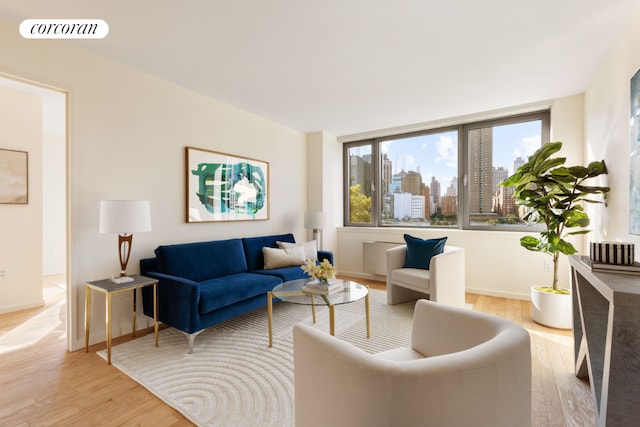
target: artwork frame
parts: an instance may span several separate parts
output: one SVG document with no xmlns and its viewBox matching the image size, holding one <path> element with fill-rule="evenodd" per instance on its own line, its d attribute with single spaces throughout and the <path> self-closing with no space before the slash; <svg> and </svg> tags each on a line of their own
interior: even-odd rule
<svg viewBox="0 0 640 427">
<path fill-rule="evenodd" d="M 28 204 L 29 189 L 28 176 L 28 152 L 10 149 L 4 149 L 0 148 L 0 204 Z"/>
<path fill-rule="evenodd" d="M 640 235 L 640 70 L 638 70 L 631 79 L 630 84 L 630 145 L 629 204 L 629 234 Z"/>
<path fill-rule="evenodd" d="M 186 223 L 269 220 L 269 162 L 241 156 L 193 147 L 185 147 L 186 171 Z"/>
</svg>

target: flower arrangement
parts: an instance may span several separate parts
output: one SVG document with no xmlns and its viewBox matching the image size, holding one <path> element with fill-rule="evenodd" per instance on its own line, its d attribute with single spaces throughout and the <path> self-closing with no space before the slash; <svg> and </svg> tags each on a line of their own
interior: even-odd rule
<svg viewBox="0 0 640 427">
<path fill-rule="evenodd" d="M 314 260 L 308 259 L 305 264 L 301 265 L 301 269 L 310 276 L 312 280 L 317 280 L 322 283 L 328 283 L 334 279 L 336 275 L 335 267 L 325 258 L 321 263 L 317 264 Z"/>
</svg>

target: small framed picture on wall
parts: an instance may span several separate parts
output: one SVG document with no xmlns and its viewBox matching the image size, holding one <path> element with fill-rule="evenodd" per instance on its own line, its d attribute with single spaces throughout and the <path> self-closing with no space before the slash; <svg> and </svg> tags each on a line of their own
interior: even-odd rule
<svg viewBox="0 0 640 427">
<path fill-rule="evenodd" d="M 7 149 L 0 149 L 0 204 L 28 204 L 28 153 L 24 151 L 20 151 Z"/>
</svg>

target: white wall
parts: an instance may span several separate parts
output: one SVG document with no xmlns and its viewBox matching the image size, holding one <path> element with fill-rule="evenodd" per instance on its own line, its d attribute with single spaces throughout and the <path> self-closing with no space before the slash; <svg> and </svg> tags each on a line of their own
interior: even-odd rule
<svg viewBox="0 0 640 427">
<path fill-rule="evenodd" d="M 135 234 L 129 272 L 136 273 L 139 258 L 153 256 L 153 249 L 161 244 L 286 232 L 293 232 L 298 240 L 304 239 L 303 216 L 306 204 L 306 136 L 299 132 L 236 109 L 146 74 L 78 49 L 59 41 L 25 40 L 18 35 L 16 23 L 0 20 L 0 72 L 40 82 L 69 91 L 70 101 L 70 248 L 70 264 L 69 279 L 72 303 L 69 308 L 73 314 L 71 346 L 78 349 L 82 344 L 84 284 L 88 281 L 109 277 L 118 271 L 116 236 L 98 234 L 99 200 L 104 199 L 148 199 L 151 203 L 153 232 Z M 270 163 L 270 219 L 266 221 L 185 224 L 185 145 L 256 158 Z M 130 295 L 122 295 L 115 298 L 114 336 L 130 332 Z M 95 295 L 92 313 L 93 324 L 91 342 L 104 340 L 102 297 Z"/>
<path fill-rule="evenodd" d="M 545 263 L 551 259 L 549 256 L 528 251 L 520 246 L 519 240 L 525 233 L 438 229 L 368 228 L 345 227 L 338 230 L 338 241 L 337 256 L 340 273 L 363 277 L 372 277 L 362 272 L 362 242 L 370 241 L 404 242 L 402 234 L 406 233 L 423 238 L 432 238 L 448 236 L 448 244 L 464 248 L 466 257 L 466 282 L 467 292 L 520 299 L 530 299 L 530 286 L 539 285 L 549 285 L 552 279 L 552 272 L 545 270 Z M 581 163 L 583 156 L 583 97 L 580 95 L 554 100 L 551 106 L 551 122 L 553 139 L 563 141 L 563 153 L 567 158 L 567 164 Z M 569 268 L 567 258 L 562 257 L 559 269 L 560 286 L 569 287 Z M 574 244 L 579 248 L 583 247 L 583 239 L 573 239 Z"/>
<path fill-rule="evenodd" d="M 0 277 L 0 314 L 42 305 L 42 253 L 40 249 L 42 236 L 42 107 L 40 97 L 0 87 L 0 148 L 9 149 L 28 152 L 28 204 L 0 204 L 0 265 L 6 272 L 5 277 Z"/>
<path fill-rule="evenodd" d="M 629 125 L 630 79 L 640 68 L 640 28 L 637 24 L 640 20 L 640 5 L 634 15 L 630 17 L 630 24 L 624 31 L 588 88 L 585 95 L 586 139 L 586 150 L 589 160 L 598 160 L 604 157 L 609 172 L 606 183 L 611 187 L 608 208 L 598 208 L 597 221 L 594 225 L 596 231 L 592 240 L 617 240 L 636 244 L 636 261 L 639 256 L 640 236 L 629 234 L 629 156 L 630 148 Z"/>
<path fill-rule="evenodd" d="M 307 135 L 307 210 L 312 211 L 324 211 L 327 216 L 327 224 L 325 229 L 321 231 L 323 249 L 335 252 L 337 247 L 337 238 L 336 229 L 343 224 L 343 211 L 342 188 L 343 184 L 342 145 L 337 140 L 335 136 L 322 132 L 315 132 Z M 334 262 L 339 270 L 339 260 L 336 256 Z M 309 230 L 309 238 L 311 238 L 311 230 Z"/>
<path fill-rule="evenodd" d="M 55 93 L 48 91 L 42 99 L 43 111 L 43 135 L 42 139 L 43 153 L 42 175 L 43 179 L 43 233 L 42 237 L 43 269 L 42 273 L 44 276 L 66 274 L 67 251 L 66 242 L 67 237 L 66 228 L 66 190 L 67 184 L 66 155 L 66 96 L 62 93 Z"/>
</svg>

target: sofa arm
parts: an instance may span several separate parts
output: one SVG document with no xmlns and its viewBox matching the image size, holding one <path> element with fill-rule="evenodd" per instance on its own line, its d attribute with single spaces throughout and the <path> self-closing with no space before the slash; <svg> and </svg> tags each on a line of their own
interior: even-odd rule
<svg viewBox="0 0 640 427">
<path fill-rule="evenodd" d="M 318 250 L 317 253 L 317 257 L 320 262 L 326 259 L 332 264 L 334 264 L 334 260 L 333 253 L 330 251 Z"/>
<path fill-rule="evenodd" d="M 465 304 L 465 289 L 466 285 L 465 266 L 465 258 L 464 249 L 458 247 L 446 245 L 443 253 L 432 257 L 430 264 L 430 284 L 431 288 L 430 292 L 432 300 L 459 307 L 464 308 Z"/>
<path fill-rule="evenodd" d="M 146 276 L 157 279 L 158 281 L 158 317 L 160 321 L 182 331 L 189 333 L 194 333 L 201 329 L 196 327 L 199 323 L 197 318 L 199 311 L 198 306 L 200 295 L 200 287 L 199 283 L 186 279 L 157 272 L 147 272 Z M 142 289 L 143 295 L 143 306 L 145 315 L 153 317 L 152 291 L 152 287 L 146 287 Z"/>
</svg>

